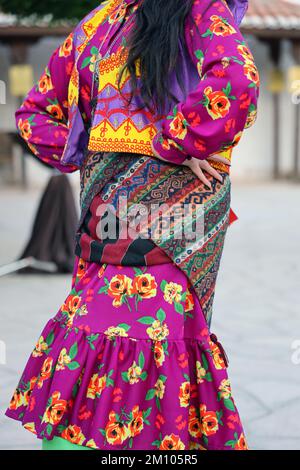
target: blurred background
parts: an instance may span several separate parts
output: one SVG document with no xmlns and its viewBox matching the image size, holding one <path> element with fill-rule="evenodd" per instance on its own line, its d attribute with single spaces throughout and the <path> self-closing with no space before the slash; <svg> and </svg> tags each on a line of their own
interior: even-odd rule
<svg viewBox="0 0 300 470">
<path fill-rule="evenodd" d="M 257 124 L 248 130 L 233 155 L 232 179 L 233 183 L 232 208 L 240 219 L 231 226 L 228 233 L 215 300 L 213 329 L 221 338 L 230 359 L 229 371 L 235 396 L 252 449 L 300 449 L 300 236 L 300 0 L 250 0 L 249 10 L 241 28 L 253 52 L 261 77 L 261 94 Z M 51 54 L 73 28 L 73 18 L 81 18 L 100 2 L 71 0 L 66 8 L 65 2 L 47 0 L 43 2 L 15 0 L 0 1 L 0 296 L 0 449 L 38 449 L 41 444 L 18 424 L 5 418 L 3 414 L 22 370 L 44 324 L 55 314 L 67 295 L 71 282 L 72 253 L 65 239 L 75 225 L 78 212 L 79 178 L 78 173 L 58 180 L 53 171 L 28 154 L 16 134 L 14 113 L 25 95 L 39 77 Z M 52 215 L 51 230 L 46 224 L 47 235 L 35 232 L 35 225 L 46 206 L 49 210 L 49 201 L 61 202 L 62 212 Z M 54 237 L 61 250 L 61 258 L 57 260 L 45 255 L 49 246 L 39 246 L 38 239 L 47 239 L 50 245 Z"/>
</svg>

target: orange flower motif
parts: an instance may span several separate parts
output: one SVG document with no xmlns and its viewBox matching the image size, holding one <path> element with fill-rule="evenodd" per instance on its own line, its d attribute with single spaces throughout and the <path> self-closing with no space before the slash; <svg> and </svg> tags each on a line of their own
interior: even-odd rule
<svg viewBox="0 0 300 470">
<path fill-rule="evenodd" d="M 45 72 L 41 77 L 38 83 L 38 89 L 41 94 L 45 94 L 50 91 L 53 90 L 53 84 L 50 75 L 49 75 L 46 70 Z"/>
<path fill-rule="evenodd" d="M 252 82 L 257 86 L 259 86 L 260 82 L 260 79 L 257 68 L 254 64 L 255 63 L 245 63 L 244 68 L 244 73 L 248 79 Z"/>
<path fill-rule="evenodd" d="M 9 409 L 12 410 L 16 410 L 22 406 L 23 406 L 23 396 L 20 390 L 18 389 L 16 389 L 10 402 Z"/>
<path fill-rule="evenodd" d="M 37 381 L 37 377 L 32 377 L 29 383 L 29 388 L 24 394 L 24 405 L 28 405 L 30 401 L 31 395 L 34 387 Z"/>
<path fill-rule="evenodd" d="M 201 405 L 200 408 L 200 420 L 202 432 L 205 436 L 209 436 L 214 435 L 218 431 L 219 427 L 217 416 L 215 412 L 213 411 L 206 411 L 206 405 Z"/>
<path fill-rule="evenodd" d="M 78 445 L 82 445 L 85 439 L 85 436 L 84 436 L 80 427 L 76 425 L 70 425 L 62 432 L 61 437 L 74 444 Z"/>
<path fill-rule="evenodd" d="M 247 442 L 246 442 L 244 434 L 242 433 L 239 438 L 234 448 L 236 450 L 248 450 Z"/>
<path fill-rule="evenodd" d="M 44 352 L 48 350 L 48 345 L 43 336 L 41 336 L 38 341 L 32 354 L 33 357 L 42 357 L 44 353 Z"/>
<path fill-rule="evenodd" d="M 193 437 L 197 438 L 201 438 L 202 434 L 202 432 L 200 420 L 198 416 L 197 415 L 196 408 L 192 405 L 189 410 L 189 417 L 188 428 L 189 434 Z"/>
<path fill-rule="evenodd" d="M 25 140 L 27 141 L 31 138 L 32 134 L 32 129 L 30 123 L 28 119 L 25 120 L 19 119 L 18 124 L 18 128 L 20 132 L 21 137 Z"/>
<path fill-rule="evenodd" d="M 128 428 L 125 424 L 120 421 L 117 420 L 116 414 L 113 410 L 109 414 L 109 420 L 106 426 L 105 431 L 106 439 L 109 444 L 114 445 L 119 445 L 123 443 L 130 435 L 129 429 Z"/>
<path fill-rule="evenodd" d="M 106 386 L 107 380 L 107 376 L 105 375 L 101 377 L 100 378 L 98 374 L 94 374 L 90 381 L 88 388 L 87 395 L 88 398 L 94 399 L 97 397 L 101 396 L 102 393 Z"/>
<path fill-rule="evenodd" d="M 53 359 L 50 357 L 48 357 L 44 362 L 42 367 L 41 370 L 40 374 L 38 378 L 37 385 L 40 390 L 42 388 L 45 381 L 51 377 L 53 363 Z"/>
<path fill-rule="evenodd" d="M 62 45 L 59 50 L 59 57 L 67 57 L 71 54 L 73 46 L 73 33 L 71 33 L 66 39 Z"/>
<path fill-rule="evenodd" d="M 86 261 L 82 259 L 79 259 L 77 271 L 77 276 L 80 280 L 85 275 L 86 271 Z"/>
<path fill-rule="evenodd" d="M 65 367 L 69 364 L 70 364 L 72 360 L 68 354 L 66 348 L 63 348 L 60 353 L 56 367 L 56 370 L 59 371 L 65 370 Z"/>
<path fill-rule="evenodd" d="M 209 114 L 214 120 L 218 119 L 223 118 L 228 114 L 231 106 L 230 100 L 223 91 L 215 91 L 214 93 L 211 87 L 205 87 L 204 94 L 207 100 L 207 102 L 205 105 Z"/>
<path fill-rule="evenodd" d="M 46 107 L 46 109 L 50 115 L 54 118 L 58 120 L 62 120 L 64 117 L 62 110 L 58 104 L 54 104 Z"/>
<path fill-rule="evenodd" d="M 144 426 L 143 412 L 139 410 L 139 406 L 136 405 L 132 410 L 132 419 L 129 423 L 128 426 L 129 432 L 131 437 L 134 437 L 140 434 L 141 434 L 142 430 L 143 430 Z"/>
<path fill-rule="evenodd" d="M 24 425 L 24 429 L 25 429 L 36 435 L 37 433 L 35 428 L 35 424 L 33 423 L 27 423 L 25 424 Z"/>
<path fill-rule="evenodd" d="M 192 294 L 190 290 L 188 288 L 186 294 L 185 308 L 185 312 L 189 312 L 193 310 L 194 306 L 194 299 Z"/>
<path fill-rule="evenodd" d="M 161 342 L 160 341 L 156 341 L 154 345 L 154 357 L 155 363 L 157 367 L 158 368 L 162 366 L 165 360 L 165 353 Z"/>
<path fill-rule="evenodd" d="M 113 298 L 113 304 L 116 308 L 122 305 L 122 301 L 124 296 L 128 296 L 132 294 L 132 282 L 130 278 L 125 275 L 119 274 L 117 274 L 111 279 L 108 290 L 107 292 L 109 296 Z"/>
<path fill-rule="evenodd" d="M 214 364 L 216 369 L 219 370 L 224 369 L 227 367 L 226 366 L 223 355 L 220 350 L 218 346 L 218 345 L 211 341 L 209 341 L 210 346 L 212 354 Z"/>
<path fill-rule="evenodd" d="M 140 295 L 143 299 L 149 299 L 155 297 L 157 293 L 157 284 L 154 277 L 151 274 L 148 273 L 136 276 L 133 280 L 132 293 Z"/>
<path fill-rule="evenodd" d="M 81 297 L 80 297 L 76 295 L 70 295 L 67 299 L 63 305 L 62 310 L 67 312 L 70 314 L 75 314 L 79 308 L 81 303 Z"/>
<path fill-rule="evenodd" d="M 188 407 L 190 402 L 190 390 L 191 392 L 190 382 L 187 382 L 187 381 L 181 384 L 183 385 L 180 386 L 179 399 L 181 408 L 182 407 Z"/>
<path fill-rule="evenodd" d="M 187 133 L 187 124 L 184 115 L 180 112 L 177 113 L 177 114 L 171 122 L 170 125 L 170 134 L 171 134 L 173 138 L 177 138 L 181 140 L 182 140 L 186 137 Z"/>
<path fill-rule="evenodd" d="M 254 62 L 254 59 L 252 54 L 246 45 L 243 45 L 241 44 L 237 46 L 237 49 L 242 56 L 245 61 L 245 62 L 252 63 Z"/>
<path fill-rule="evenodd" d="M 257 118 L 257 110 L 255 109 L 248 113 L 247 119 L 245 127 L 248 128 L 252 126 L 255 122 Z"/>
<path fill-rule="evenodd" d="M 52 394 L 52 395 L 50 399 L 50 403 L 45 412 L 42 422 L 49 423 L 53 425 L 58 425 L 61 420 L 67 408 L 67 401 L 60 398 L 61 397 L 61 393 L 57 391 Z"/>
<path fill-rule="evenodd" d="M 209 29 L 212 33 L 218 36 L 223 36 L 223 37 L 231 35 L 236 33 L 236 31 L 226 20 L 221 17 L 216 15 L 213 15 L 209 18 L 212 22 Z"/>
<path fill-rule="evenodd" d="M 181 440 L 179 436 L 175 435 L 173 433 L 170 435 L 165 436 L 160 445 L 159 450 L 171 450 L 169 451 L 176 450 L 183 450 L 185 449 L 185 445 L 184 444 Z"/>
<path fill-rule="evenodd" d="M 101 266 L 101 267 L 98 272 L 98 278 L 102 278 L 103 275 L 107 266 L 108 265 L 105 265 Z"/>
</svg>

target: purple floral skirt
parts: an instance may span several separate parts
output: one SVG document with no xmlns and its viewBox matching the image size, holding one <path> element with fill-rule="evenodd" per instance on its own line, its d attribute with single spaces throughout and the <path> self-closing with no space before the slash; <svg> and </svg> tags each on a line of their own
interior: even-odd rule
<svg viewBox="0 0 300 470">
<path fill-rule="evenodd" d="M 232 395 L 227 373 L 227 359 L 221 344 L 209 330 L 197 298 L 184 273 L 171 263 L 140 268 L 90 263 L 76 257 L 71 292 L 58 312 L 46 325 L 29 360 L 5 415 L 22 422 L 25 428 L 40 438 L 51 440 L 55 435 L 78 445 L 105 450 L 139 449 L 144 450 L 246 450 L 247 446 L 239 416 Z"/>
</svg>

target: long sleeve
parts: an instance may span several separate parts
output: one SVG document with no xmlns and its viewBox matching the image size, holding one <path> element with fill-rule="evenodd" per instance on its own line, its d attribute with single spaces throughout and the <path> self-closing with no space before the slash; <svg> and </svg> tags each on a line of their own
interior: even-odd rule
<svg viewBox="0 0 300 470">
<path fill-rule="evenodd" d="M 43 73 L 38 81 L 35 85 L 29 92 L 22 105 L 16 112 L 16 123 L 20 134 L 27 143 L 32 152 L 40 159 L 64 173 L 69 173 L 75 171 L 78 167 L 71 165 L 64 165 L 60 162 L 68 136 L 68 90 L 71 73 L 74 64 L 73 33 L 54 51 Z"/>
<path fill-rule="evenodd" d="M 259 75 L 252 56 L 225 0 L 219 0 L 212 2 L 205 0 L 196 0 L 186 21 L 185 34 L 186 44 L 191 58 L 199 73 L 199 82 L 194 90 L 189 93 L 184 102 L 178 103 L 173 110 L 162 122 L 162 130 L 153 138 L 153 148 L 165 159 L 173 163 L 180 164 L 188 157 L 194 157 L 200 159 L 205 159 L 212 155 L 233 147 L 238 143 L 245 128 L 251 126 L 256 119 L 257 101 L 259 94 Z"/>
</svg>

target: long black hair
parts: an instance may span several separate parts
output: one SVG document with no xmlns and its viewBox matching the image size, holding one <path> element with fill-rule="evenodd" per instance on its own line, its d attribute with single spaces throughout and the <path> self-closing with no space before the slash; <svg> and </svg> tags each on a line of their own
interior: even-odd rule
<svg viewBox="0 0 300 470">
<path fill-rule="evenodd" d="M 171 100 L 178 99 L 170 92 L 169 79 L 171 72 L 175 71 L 177 80 L 181 88 L 183 87 L 178 58 L 179 54 L 179 40 L 184 41 L 184 28 L 185 20 L 195 0 L 143 0 L 135 14 L 135 26 L 130 35 L 127 42 L 128 58 L 120 74 L 118 83 L 119 89 L 125 69 L 130 73 L 131 87 L 131 95 L 126 97 L 127 103 L 130 104 L 134 95 L 139 91 L 143 104 L 141 108 L 147 107 L 151 111 L 155 109 L 163 112 Z M 137 68 L 136 62 L 139 58 L 141 80 L 138 91 Z"/>
</svg>

